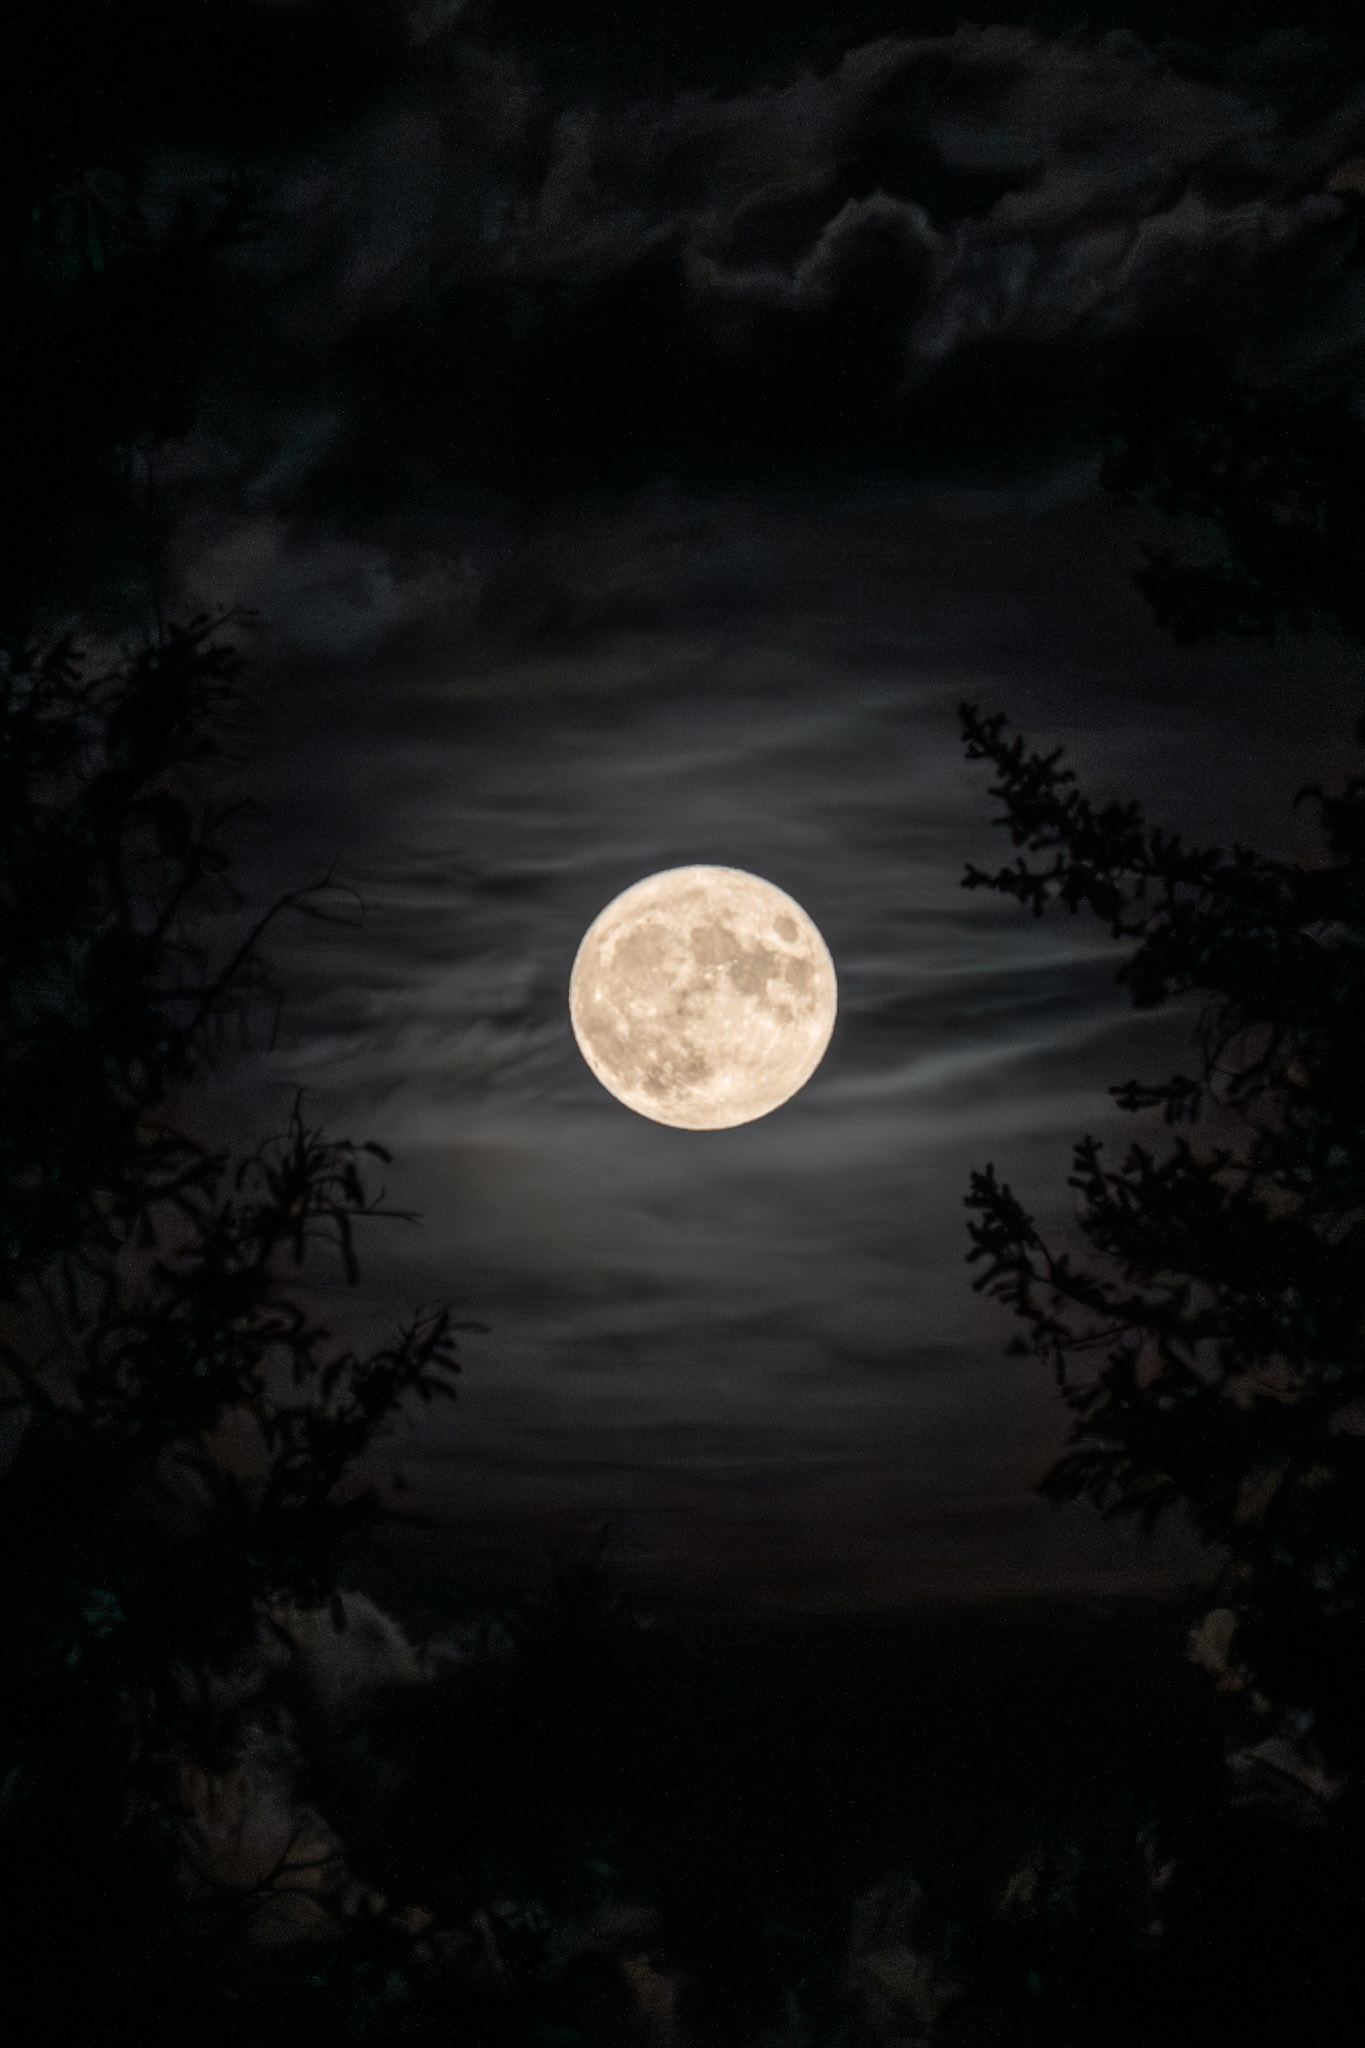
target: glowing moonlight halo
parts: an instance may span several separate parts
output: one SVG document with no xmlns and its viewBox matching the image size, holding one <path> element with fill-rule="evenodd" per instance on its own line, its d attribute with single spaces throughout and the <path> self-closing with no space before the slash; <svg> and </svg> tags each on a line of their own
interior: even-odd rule
<svg viewBox="0 0 1365 2048">
<path fill-rule="evenodd" d="M 751 873 L 729 867 L 697 865 L 666 870 L 641 880 L 611 901 L 587 930 L 576 956 L 570 983 L 570 1016 L 579 1048 L 595 1076 L 621 1103 L 651 1120 L 690 1130 L 724 1129 L 758 1119 L 783 1104 L 810 1079 L 828 1047 L 837 1012 L 837 983 L 830 955 L 813 921 L 787 893 Z"/>
</svg>

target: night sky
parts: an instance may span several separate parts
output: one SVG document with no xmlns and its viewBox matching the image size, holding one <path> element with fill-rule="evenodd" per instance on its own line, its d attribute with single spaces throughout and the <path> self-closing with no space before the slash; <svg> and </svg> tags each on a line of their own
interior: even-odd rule
<svg viewBox="0 0 1365 2048">
<path fill-rule="evenodd" d="M 970 697 L 1069 754 L 1096 796 L 1143 794 L 1153 815 L 1194 837 L 1300 850 L 1294 791 L 1337 768 L 1360 694 L 1357 660 L 1324 640 L 1183 650 L 1160 632 L 1130 580 L 1147 524 L 1097 483 L 1104 433 L 1143 366 L 1202 362 L 1315 395 L 1356 387 L 1365 323 L 1351 159 L 1365 157 L 1365 97 L 1325 18 L 1260 9 L 1149 8 L 1113 28 L 1058 7 L 1016 23 L 961 28 L 936 8 L 279 4 L 220 10 L 209 59 L 162 9 L 141 9 L 162 72 L 99 40 L 47 53 L 106 152 L 56 217 L 56 260 L 99 272 L 101 236 L 130 210 L 195 253 L 194 290 L 150 333 L 146 298 L 105 307 L 104 356 L 76 351 L 10 431 L 51 455 L 15 562 L 57 620 L 94 588 L 110 633 L 148 607 L 245 606 L 262 708 L 240 780 L 263 808 L 245 838 L 244 877 L 258 897 L 332 870 L 360 899 L 274 936 L 281 1034 L 221 1077 L 213 1113 L 242 1130 L 281 1116 L 299 1084 L 326 1123 L 392 1148 L 391 1193 L 423 1219 L 373 1239 L 360 1295 L 332 1306 L 348 1328 L 455 1294 L 490 1330 L 469 1340 L 459 1407 L 392 1446 L 445 1543 L 499 1554 L 613 1523 L 622 1560 L 654 1581 L 748 1600 L 863 1605 L 919 1595 L 1160 1587 L 1199 1567 L 1177 1530 L 1153 1544 L 1031 1495 L 1065 1433 L 1056 1391 L 1004 1352 L 1009 1320 L 971 1293 L 962 1202 L 970 1169 L 992 1159 L 1048 1221 L 1065 1226 L 1069 1144 L 1085 1130 L 1120 1135 L 1107 1086 L 1178 1062 L 1189 1016 L 1131 1013 L 1104 932 L 961 890 L 964 863 L 1004 857 L 982 771 L 963 761 L 954 707 Z M 751 868 L 795 895 L 823 930 L 840 976 L 841 1014 L 828 1057 L 805 1092 L 762 1123 L 699 1136 L 638 1120 L 599 1089 L 573 1047 L 565 991 L 577 940 L 607 899 L 647 872 L 696 860 Z M 138 425 L 131 473 L 114 478 L 89 452 L 120 406 Z M 13 346 L 43 350 L 40 319 Z"/>
</svg>

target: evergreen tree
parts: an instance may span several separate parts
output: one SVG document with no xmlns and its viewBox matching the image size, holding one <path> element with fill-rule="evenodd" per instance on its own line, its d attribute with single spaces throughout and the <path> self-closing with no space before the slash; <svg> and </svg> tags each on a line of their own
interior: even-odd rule
<svg viewBox="0 0 1365 2048">
<path fill-rule="evenodd" d="M 1025 1324 L 1016 1346 L 1048 1361 L 1073 1417 L 1070 1447 L 1042 1483 L 1053 1499 L 1090 1498 L 1107 1515 L 1134 1515 L 1146 1526 L 1179 1507 L 1226 1560 L 1219 1595 L 1231 1629 L 1221 1648 L 1225 1683 L 1265 1713 L 1276 1708 L 1340 1765 L 1360 1767 L 1365 1703 L 1361 1539 L 1365 1523 L 1365 825 L 1365 781 L 1353 777 L 1339 793 L 1307 792 L 1321 819 L 1323 861 L 1303 867 L 1243 849 L 1194 848 L 1149 823 L 1136 803 L 1092 805 L 1058 754 L 1037 755 L 997 717 L 965 705 L 961 714 L 969 758 L 988 760 L 1017 859 L 993 874 L 969 867 L 964 883 L 1006 893 L 1040 916 L 1053 903 L 1090 911 L 1133 949 L 1119 976 L 1141 1008 L 1192 995 L 1202 1000 L 1194 1073 L 1114 1089 L 1124 1110 L 1160 1109 L 1174 1128 L 1216 1112 L 1220 1136 L 1202 1146 L 1183 1128 L 1161 1150 L 1136 1142 L 1116 1161 L 1090 1136 L 1076 1147 L 1072 1176 L 1087 1257 L 1050 1246 L 993 1165 L 971 1177 L 971 1257 L 985 1268 L 976 1284 L 1009 1305 Z"/>
<path fill-rule="evenodd" d="M 169 2028 L 177 1998 L 202 2026 L 203 1993 L 186 1958 L 175 1859 L 186 1838 L 170 1790 L 182 1762 L 219 1775 L 233 1767 L 233 1674 L 259 1657 L 277 1611 L 326 1607 L 344 1625 L 337 1584 L 345 1539 L 373 1504 L 355 1465 L 403 1403 L 453 1394 L 457 1335 L 448 1309 L 421 1316 L 369 1355 L 333 1340 L 307 1305 L 308 1261 L 330 1254 L 354 1282 L 357 1227 L 391 1211 L 366 1176 L 384 1152 L 312 1130 L 297 1103 L 284 1132 L 236 1155 L 203 1143 L 186 1114 L 193 1086 L 267 993 L 258 952 L 264 928 L 281 908 L 324 913 L 316 891 L 304 891 L 246 925 L 229 872 L 231 813 L 212 788 L 241 699 L 239 652 L 203 617 L 101 667 L 67 643 L 13 652 L 0 668 L 0 1469 L 0 1636 L 0 1885 L 12 1951 L 10 2019 L 42 2031 L 85 1997 L 162 1998 Z M 127 2023 L 145 2041 L 160 2024 L 144 2002 Z M 122 2038 L 118 2017 L 103 2013 L 102 2038 Z"/>
<path fill-rule="evenodd" d="M 1152 508 L 1165 521 L 1165 538 L 1146 544 L 1134 579 L 1161 625 L 1186 644 L 1223 634 L 1270 639 L 1285 629 L 1321 628 L 1356 638 L 1365 637 L 1365 531 L 1358 512 L 1365 483 L 1365 433 L 1357 397 L 1350 390 L 1300 391 L 1286 385 L 1258 387 L 1237 379 L 1201 354 L 1176 349 L 1168 359 L 1149 362 L 1115 394 L 1113 423 L 1101 470 L 1101 483 L 1127 502 Z M 1357 211 L 1348 226 L 1360 253 L 1365 217 Z"/>
</svg>

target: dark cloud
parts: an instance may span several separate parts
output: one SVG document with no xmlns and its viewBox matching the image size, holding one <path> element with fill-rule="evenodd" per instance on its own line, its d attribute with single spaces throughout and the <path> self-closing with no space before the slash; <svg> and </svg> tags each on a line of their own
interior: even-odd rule
<svg viewBox="0 0 1365 2048">
<path fill-rule="evenodd" d="M 224 346 L 199 392 L 198 433 L 184 463 L 259 502 L 355 510 L 473 487 L 609 484 L 651 473 L 803 474 L 915 464 L 1045 464 L 1099 431 L 1107 382 L 1140 346 L 1207 346 L 1236 359 L 1247 336 L 1278 336 L 1278 368 L 1324 358 L 1348 375 L 1361 342 L 1351 197 L 1324 188 L 1335 165 L 1365 148 L 1365 98 L 1347 70 L 1330 102 L 1279 104 L 1269 83 L 1293 64 L 1214 65 L 1151 50 L 1127 33 L 1056 37 L 1009 25 L 880 39 L 744 89 L 606 95 L 585 82 L 552 82 L 537 55 L 455 20 L 413 48 L 400 82 L 326 144 L 255 165 L 253 230 L 217 263 Z M 166 155 L 146 206 L 180 204 L 187 179 L 212 180 L 213 162 Z"/>
<path fill-rule="evenodd" d="M 25 478 L 32 514 L 0 573 L 6 609 L 50 585 L 126 605 L 180 522 L 211 507 L 350 526 L 649 480 L 797 485 L 917 472 L 996 480 L 1089 458 L 1109 419 L 1113 385 L 1154 350 L 1214 352 L 1249 374 L 1353 384 L 1361 338 L 1358 191 L 1330 188 L 1334 169 L 1365 151 L 1361 48 L 1293 33 L 1256 38 L 1253 11 L 1173 41 L 1178 10 L 1151 7 L 1148 40 L 1078 28 L 1062 7 L 1052 27 L 946 27 L 931 9 L 681 6 L 389 4 L 389 0 L 216 0 L 190 12 L 151 0 L 121 12 L 77 0 L 31 19 L 31 50 L 16 45 L 4 138 L 15 199 L 0 239 L 12 305 L 5 333 L 7 470 Z"/>
</svg>

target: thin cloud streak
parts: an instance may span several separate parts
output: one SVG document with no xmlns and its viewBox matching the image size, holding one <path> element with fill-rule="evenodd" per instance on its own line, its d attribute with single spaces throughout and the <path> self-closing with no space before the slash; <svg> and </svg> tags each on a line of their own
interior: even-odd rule
<svg viewBox="0 0 1365 2048">
<path fill-rule="evenodd" d="M 468 1529 L 575 1526 L 614 1516 L 657 1573 L 742 1575 L 742 1555 L 777 1589 L 791 1502 L 820 1531 L 829 1598 L 864 1599 L 869 1585 L 964 1585 L 994 1533 L 1014 1577 L 1043 1587 L 1167 1577 L 1189 1550 L 1135 1551 L 1126 1536 L 1068 1521 L 1063 1538 L 1020 1502 L 1063 1436 L 1055 1391 L 1002 1353 L 1009 1321 L 969 1289 L 962 1200 L 970 1168 L 991 1157 L 1063 1229 L 1068 1146 L 1085 1128 L 1126 1139 L 1107 1086 L 1178 1058 L 1189 1020 L 1163 1012 L 1134 1017 L 1112 977 L 1119 958 L 1081 921 L 1033 921 L 960 883 L 964 860 L 997 856 L 981 772 L 962 761 L 952 706 L 961 693 L 1004 702 L 1043 741 L 1066 741 L 1104 785 L 1156 790 L 1162 819 L 1185 828 L 1205 810 L 1207 749 L 1234 722 L 1221 799 L 1230 822 L 1263 823 L 1262 790 L 1283 783 L 1287 835 L 1293 787 L 1334 758 L 1355 679 L 1322 663 L 1296 706 L 1297 755 L 1286 750 L 1276 707 L 1277 655 L 1172 656 L 1152 636 L 1100 663 L 1067 643 L 1096 572 L 1066 508 L 1026 542 L 1052 565 L 1030 616 L 1013 584 L 1018 515 L 990 514 L 999 579 L 964 594 L 887 545 L 879 584 L 864 574 L 869 527 L 964 520 L 963 560 L 974 563 L 972 515 L 933 503 L 771 511 L 763 570 L 746 554 L 749 606 L 704 672 L 675 660 L 690 595 L 662 603 L 631 686 L 579 685 L 592 663 L 593 631 L 537 654 L 546 684 L 528 695 L 517 649 L 501 696 L 483 651 L 454 641 L 426 684 L 375 688 L 388 655 L 365 639 L 322 688 L 285 612 L 270 623 L 277 732 L 264 758 L 307 764 L 292 834 L 257 841 L 263 889 L 338 844 L 366 914 L 291 938 L 285 1038 L 237 1084 L 258 1106 L 304 1083 L 319 1115 L 393 1146 L 395 1193 L 424 1214 L 420 1229 L 376 1246 L 366 1264 L 373 1297 L 388 1313 L 457 1292 L 493 1329 L 469 1342 L 465 1392 L 454 1415 L 394 1444 L 424 1503 Z M 678 1133 L 633 1117 L 600 1090 L 572 1045 L 565 991 L 577 939 L 605 900 L 643 873 L 692 859 L 732 861 L 786 886 L 820 923 L 840 972 L 841 1014 L 829 1055 L 809 1086 L 776 1116 L 725 1133 Z M 815 604 L 793 592 L 791 559 L 817 547 L 828 572 Z M 982 1537 L 961 1555 L 922 1532 L 969 1514 Z M 742 1500 L 745 1537 L 722 1570 L 715 1538 Z M 877 656 L 842 658 L 840 623 L 856 648 L 874 618 Z M 1110 600 L 1122 615 L 1128 594 L 1110 562 Z M 1163 696 L 1170 661 L 1183 662 L 1178 696 Z M 960 624 L 997 644 L 984 663 Z"/>
</svg>

